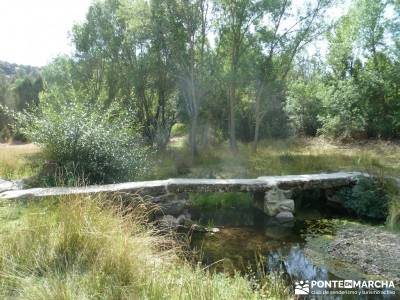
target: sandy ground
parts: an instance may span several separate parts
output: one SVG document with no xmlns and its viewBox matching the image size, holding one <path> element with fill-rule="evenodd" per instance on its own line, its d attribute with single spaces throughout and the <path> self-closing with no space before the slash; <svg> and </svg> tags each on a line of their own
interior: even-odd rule
<svg viewBox="0 0 400 300">
<path fill-rule="evenodd" d="M 383 228 L 355 223 L 346 223 L 338 226 L 336 233 L 333 235 L 320 236 L 308 238 L 306 246 L 306 252 L 309 258 L 317 263 L 328 264 L 332 269 L 336 270 L 336 275 L 345 278 L 352 279 L 355 273 L 365 279 L 365 274 L 370 279 L 381 279 L 394 281 L 396 290 L 400 288 L 400 233 L 389 231 Z"/>
<path fill-rule="evenodd" d="M 340 228 L 335 237 L 333 242 L 329 245 L 327 250 L 329 254 L 355 265 L 368 274 L 382 276 L 390 280 L 395 281 L 397 286 L 400 284 L 400 235 L 396 233 L 386 231 L 382 229 L 364 225 L 351 226 Z"/>
</svg>

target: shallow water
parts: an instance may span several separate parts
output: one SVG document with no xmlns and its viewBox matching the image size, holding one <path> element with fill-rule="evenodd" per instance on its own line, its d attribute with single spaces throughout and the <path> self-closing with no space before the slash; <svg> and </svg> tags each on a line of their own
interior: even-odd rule
<svg viewBox="0 0 400 300">
<path fill-rule="evenodd" d="M 279 272 L 289 285 L 293 286 L 295 281 L 304 280 L 344 280 L 348 279 L 361 280 L 366 278 L 349 269 L 349 265 L 338 261 L 334 261 L 334 267 L 318 260 L 318 264 L 307 250 L 307 242 L 306 237 L 310 235 L 335 234 L 335 228 L 329 220 L 320 219 L 327 216 L 317 211 L 305 214 L 298 213 L 296 221 L 286 224 L 279 224 L 254 209 L 236 209 L 191 210 L 192 218 L 205 226 L 219 228 L 219 232 L 196 233 L 192 234 L 191 247 L 201 253 L 201 262 L 212 270 L 218 272 L 224 272 L 232 274 L 238 271 L 244 274 L 256 274 L 260 267 L 268 272 L 275 271 Z M 399 299 L 399 297 L 391 295 L 326 295 L 322 296 L 307 296 L 311 299 Z"/>
</svg>

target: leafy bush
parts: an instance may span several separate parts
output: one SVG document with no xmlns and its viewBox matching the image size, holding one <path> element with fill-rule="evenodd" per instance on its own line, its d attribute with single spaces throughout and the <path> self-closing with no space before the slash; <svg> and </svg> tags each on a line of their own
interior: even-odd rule
<svg viewBox="0 0 400 300">
<path fill-rule="evenodd" d="M 83 180 L 87 183 L 108 183 L 125 180 L 131 180 L 146 170 L 146 158 L 147 150 L 134 135 L 124 118 L 117 118 L 115 109 L 102 110 L 97 107 L 74 102 L 64 102 L 54 103 L 50 101 L 44 101 L 39 108 L 29 112 L 25 112 L 17 117 L 20 129 L 31 141 L 42 146 L 45 154 L 45 158 L 57 164 L 64 174 L 68 174 L 71 179 L 71 173 L 75 179 Z"/>
<path fill-rule="evenodd" d="M 290 83 L 288 93 L 285 110 L 288 114 L 295 132 L 306 135 L 315 136 L 318 130 L 321 126 L 321 123 L 318 117 L 322 110 L 322 102 L 324 87 L 320 81 L 316 80 L 305 81 L 301 80 Z"/>
<path fill-rule="evenodd" d="M 359 177 L 357 184 L 353 187 L 344 189 L 339 192 L 339 196 L 343 199 L 344 205 L 346 208 L 350 209 L 355 212 L 358 216 L 370 218 L 375 219 L 385 219 L 388 214 L 388 204 L 389 198 L 382 185 L 376 181 L 370 178 L 364 177 Z"/>
<path fill-rule="evenodd" d="M 331 87 L 324 99 L 324 113 L 319 118 L 322 123 L 322 127 L 319 132 L 324 135 L 336 138 L 345 139 L 350 139 L 359 137 L 365 135 L 366 127 L 366 113 L 361 102 L 362 100 L 358 88 L 351 79 L 346 81 L 339 81 L 336 87 Z"/>
</svg>

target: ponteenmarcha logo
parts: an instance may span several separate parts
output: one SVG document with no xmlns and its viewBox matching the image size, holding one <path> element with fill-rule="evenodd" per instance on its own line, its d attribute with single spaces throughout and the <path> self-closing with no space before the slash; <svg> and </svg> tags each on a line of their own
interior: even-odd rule
<svg viewBox="0 0 400 300">
<path fill-rule="evenodd" d="M 374 281 L 370 280 L 302 280 L 298 281 L 295 281 L 294 287 L 294 291 L 295 295 L 307 295 L 312 294 L 317 295 L 332 294 L 330 295 L 341 294 L 365 295 L 372 294 L 376 295 L 379 294 L 394 295 L 396 294 L 394 282 L 386 280 L 378 280 Z"/>
<path fill-rule="evenodd" d="M 308 280 L 302 281 L 296 281 L 295 284 L 295 294 L 298 295 L 308 295 L 310 290 L 310 285 Z"/>
</svg>

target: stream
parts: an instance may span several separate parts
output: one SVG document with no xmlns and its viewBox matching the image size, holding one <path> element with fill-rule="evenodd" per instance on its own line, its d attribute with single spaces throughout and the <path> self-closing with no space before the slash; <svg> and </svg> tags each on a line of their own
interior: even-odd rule
<svg viewBox="0 0 400 300">
<path fill-rule="evenodd" d="M 209 233 L 193 232 L 191 238 L 191 248 L 198 253 L 202 263 L 212 271 L 233 274 L 238 271 L 243 275 L 256 275 L 260 268 L 265 272 L 278 272 L 291 287 L 295 281 L 306 280 L 362 280 L 366 278 L 351 269 L 348 264 L 344 264 L 339 260 L 330 260 L 329 264 L 317 259 L 312 252 L 308 252 L 308 243 L 307 236 L 334 235 L 336 230 L 331 221 L 343 217 L 330 212 L 321 212 L 317 210 L 296 212 L 296 219 L 291 223 L 280 224 L 253 208 L 227 208 L 222 209 L 191 210 L 192 219 L 209 228 L 219 228 Z M 306 299 L 399 299 L 398 295 L 389 295 L 308 295 Z M 316 287 L 312 290 L 324 291 Z"/>
</svg>

